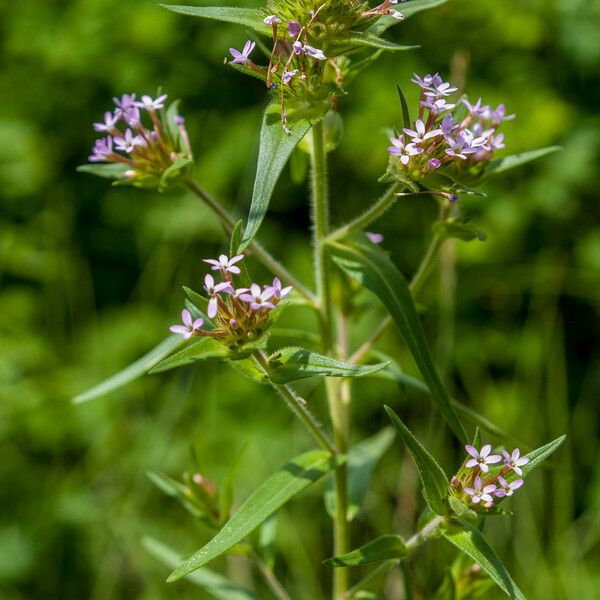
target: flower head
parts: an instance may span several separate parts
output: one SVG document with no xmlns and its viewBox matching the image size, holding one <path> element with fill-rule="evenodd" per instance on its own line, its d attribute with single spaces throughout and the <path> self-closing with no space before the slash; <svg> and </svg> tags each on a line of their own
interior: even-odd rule
<svg viewBox="0 0 600 600">
<path fill-rule="evenodd" d="M 393 137 L 389 138 L 392 145 L 388 149 L 388 151 L 391 155 L 400 156 L 400 162 L 404 165 L 408 164 L 411 156 L 417 155 L 423 153 L 423 148 L 420 147 L 413 143 L 405 144 L 404 138 L 403 134 L 397 138 Z"/>
<path fill-rule="evenodd" d="M 246 65 L 251 61 L 249 57 L 256 45 L 256 43 L 249 40 L 245 44 L 243 49 L 241 52 L 236 49 L 232 48 L 228 49 L 233 57 L 232 63 Z"/>
<path fill-rule="evenodd" d="M 252 310 L 259 310 L 265 308 L 270 309 L 274 309 L 275 305 L 269 301 L 274 295 L 272 288 L 267 288 L 263 291 L 258 284 L 253 283 L 248 291 L 239 295 L 240 300 L 249 304 Z"/>
<path fill-rule="evenodd" d="M 421 119 L 418 119 L 415 124 L 416 130 L 405 128 L 404 127 L 403 131 L 412 138 L 412 142 L 417 144 L 438 136 L 442 134 L 442 129 L 435 129 L 427 131 L 425 125 Z"/>
<path fill-rule="evenodd" d="M 137 147 L 143 147 L 147 145 L 146 140 L 140 135 L 134 135 L 131 129 L 128 128 L 125 132 L 124 137 L 116 137 L 114 140 L 117 150 L 122 151 L 129 154 Z"/>
<path fill-rule="evenodd" d="M 464 490 L 471 498 L 472 503 L 477 504 L 481 502 L 492 504 L 493 502 L 493 497 L 491 494 L 495 492 L 497 488 L 497 486 L 493 484 L 483 486 L 482 481 L 480 477 L 476 477 L 473 484 L 474 488 L 465 488 Z"/>
<path fill-rule="evenodd" d="M 204 288 L 210 297 L 207 310 L 207 314 L 209 318 L 213 319 L 216 315 L 218 311 L 218 294 L 224 292 L 229 293 L 233 293 L 233 289 L 230 282 L 226 281 L 216 284 L 212 275 L 206 274 L 204 282 L 205 280 Z"/>
<path fill-rule="evenodd" d="M 270 296 L 278 300 L 282 299 L 289 295 L 294 286 L 289 286 L 282 288 L 281 282 L 279 278 L 275 277 L 271 286 L 265 285 L 263 287 L 265 292 L 269 292 Z"/>
<path fill-rule="evenodd" d="M 108 111 L 104 113 L 104 121 L 95 123 L 93 125 L 94 130 L 98 132 L 109 132 L 114 129 L 116 124 L 122 116 L 122 109 L 117 109 L 112 112 Z"/>
<path fill-rule="evenodd" d="M 505 479 L 501 476 L 498 477 L 498 482 L 500 486 L 493 494 L 498 497 L 503 497 L 512 496 L 515 490 L 519 489 L 523 485 L 524 481 L 522 479 L 518 479 L 510 483 Z"/>
<path fill-rule="evenodd" d="M 520 449 L 516 448 L 510 454 L 505 450 L 502 451 L 504 465 L 512 469 L 517 475 L 522 476 L 523 474 L 521 467 L 529 463 L 529 458 L 525 457 L 521 457 Z"/>
<path fill-rule="evenodd" d="M 490 444 L 486 444 L 479 451 L 471 445 L 466 445 L 465 449 L 472 458 L 465 463 L 466 468 L 472 468 L 478 466 L 482 472 L 487 473 L 489 470 L 489 464 L 495 464 L 501 461 L 501 455 L 494 455 L 490 454 L 492 448 Z"/>
<path fill-rule="evenodd" d="M 270 15 L 263 19 L 264 24 L 270 26 L 274 26 L 280 23 L 281 23 L 281 19 L 280 19 L 275 15 Z"/>
<path fill-rule="evenodd" d="M 163 109 L 165 101 L 168 97 L 168 94 L 164 94 L 154 99 L 148 95 L 143 95 L 140 101 L 134 103 L 136 107 L 144 109 L 148 111 L 153 111 Z"/>
<path fill-rule="evenodd" d="M 181 314 L 183 325 L 174 325 L 170 327 L 170 331 L 177 334 L 182 335 L 184 339 L 188 339 L 204 324 L 204 320 L 200 318 L 193 320 L 190 312 L 186 309 L 184 309 Z"/>
<path fill-rule="evenodd" d="M 367 238 L 374 244 L 379 244 L 383 242 L 384 240 L 384 236 L 380 233 L 370 232 L 366 232 Z"/>
<path fill-rule="evenodd" d="M 92 150 L 92 154 L 89 158 L 89 162 L 101 162 L 106 160 L 113 152 L 113 139 L 110 135 L 105 138 L 97 139 L 94 146 Z"/>
<path fill-rule="evenodd" d="M 241 261 L 245 256 L 242 254 L 229 258 L 226 255 L 222 254 L 218 258 L 218 260 L 212 259 L 203 259 L 203 262 L 210 264 L 213 271 L 220 271 L 224 276 L 228 273 L 236 274 L 236 275 L 241 273 L 239 267 L 235 266 L 237 262 Z"/>
<path fill-rule="evenodd" d="M 134 108 L 136 98 L 136 94 L 134 93 L 130 95 L 126 94 L 122 95 L 121 99 L 115 97 L 113 100 L 117 108 L 122 109 L 120 110 L 125 111 L 130 108 Z"/>
</svg>

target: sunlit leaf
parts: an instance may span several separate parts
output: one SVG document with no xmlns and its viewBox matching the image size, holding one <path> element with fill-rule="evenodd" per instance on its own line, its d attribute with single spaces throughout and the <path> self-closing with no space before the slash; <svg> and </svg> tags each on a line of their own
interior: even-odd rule
<svg viewBox="0 0 600 600">
<path fill-rule="evenodd" d="M 404 424 L 395 412 L 389 407 L 385 405 L 385 409 L 392 422 L 410 453 L 417 467 L 423 486 L 423 490 L 425 498 L 431 510 L 438 514 L 443 515 L 448 514 L 448 508 L 446 501 L 448 494 L 448 487 L 449 483 L 448 478 L 437 462 L 420 443 Z"/>
<path fill-rule="evenodd" d="M 391 445 L 395 437 L 394 432 L 391 428 L 385 428 L 376 434 L 354 445 L 349 452 L 347 461 L 348 471 L 348 509 L 347 517 L 350 522 L 357 516 L 363 504 L 374 469 L 381 458 Z M 336 499 L 331 480 L 325 495 L 325 505 L 329 515 L 334 519 L 336 512 Z"/>
<path fill-rule="evenodd" d="M 378 49 L 389 51 L 401 51 L 419 48 L 419 45 L 401 45 L 380 37 L 369 32 L 354 32 L 353 34 L 340 40 L 339 44 L 372 47 Z"/>
<path fill-rule="evenodd" d="M 481 566 L 482 570 L 486 572 L 507 595 L 514 600 L 527 600 L 512 579 L 502 563 L 479 530 L 464 520 L 460 520 L 459 524 L 448 524 L 442 528 L 442 535 L 460 550 Z"/>
<path fill-rule="evenodd" d="M 76 396 L 72 401 L 76 403 L 82 403 L 105 395 L 120 388 L 144 375 L 153 367 L 183 344 L 183 339 L 179 336 L 173 335 L 166 339 L 148 353 L 126 368 L 93 388 L 83 393 Z"/>
<path fill-rule="evenodd" d="M 197 337 L 186 342 L 186 347 L 158 363 L 148 372 L 153 374 L 188 365 L 198 361 L 210 359 L 227 358 L 232 354 L 224 345 L 209 337 Z"/>
<path fill-rule="evenodd" d="M 269 377 L 272 382 L 281 384 L 316 376 L 339 377 L 360 377 L 369 375 L 385 367 L 387 363 L 380 363 L 373 365 L 358 365 L 349 363 L 319 354 L 303 348 L 295 347 L 286 347 L 278 350 L 269 357 Z"/>
<path fill-rule="evenodd" d="M 235 584 L 225 577 L 205 568 L 191 573 L 186 576 L 188 580 L 201 588 L 217 600 L 260 600 L 254 593 Z M 142 543 L 147 551 L 168 568 L 175 568 L 181 561 L 181 555 L 171 549 L 165 545 L 151 537 L 144 537 Z"/>
<path fill-rule="evenodd" d="M 91 174 L 109 179 L 122 179 L 125 172 L 131 168 L 131 167 L 122 163 L 99 163 L 93 164 L 88 164 L 82 165 L 75 169 L 79 172 Z"/>
<path fill-rule="evenodd" d="M 334 259 L 342 269 L 379 297 L 389 311 L 431 392 L 432 397 L 443 416 L 457 437 L 464 443 L 468 443 L 466 433 L 451 404 L 450 398 L 436 370 L 420 320 L 411 293 L 404 277 L 390 259 L 380 248 L 363 238 L 348 241 L 343 244 L 337 242 L 330 245 Z"/>
<path fill-rule="evenodd" d="M 491 177 L 520 166 L 543 157 L 561 150 L 563 149 L 559 146 L 552 146 L 521 153 L 516 155 L 512 155 L 491 161 L 485 174 L 484 179 Z"/>
<path fill-rule="evenodd" d="M 184 15 L 203 18 L 241 25 L 264 35 L 270 35 L 272 32 L 271 28 L 266 26 L 263 21 L 264 16 L 258 9 L 231 7 L 204 7 L 161 4 L 161 6 L 173 12 Z"/>
<path fill-rule="evenodd" d="M 301 455 L 285 465 L 260 485 L 241 506 L 215 537 L 202 548 L 178 566 L 168 579 L 169 582 L 177 580 L 196 570 L 228 550 L 242 540 L 271 515 L 293 497 L 336 467 L 340 462 L 326 452 L 314 450 Z"/>
<path fill-rule="evenodd" d="M 289 134 L 284 130 L 281 123 L 280 106 L 273 102 L 267 108 L 264 115 L 261 128 L 258 160 L 251 205 L 247 222 L 243 237 L 238 250 L 243 251 L 256 235 L 267 212 L 273 191 L 281 173 L 294 149 L 310 129 L 312 123 L 305 119 L 299 119 L 289 124 Z"/>
<path fill-rule="evenodd" d="M 324 562 L 335 567 L 356 566 L 388 560 L 401 559 L 407 556 L 408 552 L 404 542 L 400 536 L 394 535 L 384 535 L 349 553 L 328 559 Z"/>
<path fill-rule="evenodd" d="M 562 436 L 543 446 L 534 450 L 526 455 L 530 462 L 521 467 L 523 473 L 522 477 L 526 477 L 561 446 L 566 439 L 566 435 L 562 435 Z"/>
</svg>

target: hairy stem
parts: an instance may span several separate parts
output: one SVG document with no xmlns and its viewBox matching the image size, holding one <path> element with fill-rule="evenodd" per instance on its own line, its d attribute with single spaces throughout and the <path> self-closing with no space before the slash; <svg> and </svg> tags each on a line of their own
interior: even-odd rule
<svg viewBox="0 0 600 600">
<path fill-rule="evenodd" d="M 283 385 L 271 383 L 272 386 L 286 402 L 291 411 L 295 414 L 323 449 L 334 455 L 338 453 L 335 445 L 331 442 L 326 434 L 322 431 L 321 427 L 316 419 L 308 409 L 304 400 L 288 385 Z M 269 372 L 269 361 L 267 356 L 260 350 L 256 350 L 253 355 L 256 362 L 267 376 Z"/>
<path fill-rule="evenodd" d="M 253 240 L 249 245 L 250 249 L 262 263 L 276 275 L 286 282 L 294 286 L 295 290 L 309 301 L 313 305 L 317 305 L 317 297 L 268 252 L 257 241 Z M 237 221 L 218 201 L 209 194 L 195 181 L 189 180 L 185 186 L 201 199 L 218 217 L 226 230 L 230 235 Z"/>
<path fill-rule="evenodd" d="M 328 238 L 331 241 L 341 239 L 356 231 L 361 230 L 380 217 L 396 202 L 397 198 L 396 194 L 401 190 L 401 183 L 393 183 L 378 201 L 359 216 L 330 234 Z"/>
<path fill-rule="evenodd" d="M 329 259 L 326 252 L 325 240 L 329 234 L 329 219 L 327 161 L 324 138 L 323 124 L 321 122 L 312 127 L 311 175 L 311 187 L 314 264 L 317 283 L 317 292 L 320 311 L 323 349 L 326 354 L 334 354 L 334 336 L 333 309 L 331 295 L 331 271 Z M 333 441 L 338 452 L 344 454 L 348 453 L 350 432 L 349 414 L 350 400 L 350 388 L 338 379 L 326 378 L 326 390 L 333 431 Z M 334 520 L 334 551 L 336 555 L 347 553 L 349 546 L 349 536 L 347 515 L 348 509 L 348 472 L 346 462 L 336 468 L 334 474 L 334 486 L 336 501 L 336 512 Z M 348 587 L 348 570 L 344 568 L 334 569 L 333 600 L 342 600 Z"/>
</svg>

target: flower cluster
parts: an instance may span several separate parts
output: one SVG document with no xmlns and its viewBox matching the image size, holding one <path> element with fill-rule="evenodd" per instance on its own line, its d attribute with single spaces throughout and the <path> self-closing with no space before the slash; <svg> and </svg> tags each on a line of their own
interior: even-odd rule
<svg viewBox="0 0 600 600">
<path fill-rule="evenodd" d="M 137 186 L 162 189 L 180 175 L 192 162 L 192 152 L 184 118 L 178 115 L 173 107 L 165 111 L 166 93 L 154 99 L 145 94 L 138 101 L 135 94 L 126 94 L 119 98 L 113 98 L 115 105 L 113 110 L 105 112 L 103 120 L 93 125 L 95 131 L 106 135 L 95 142 L 89 161 L 93 163 L 110 163 L 122 166 L 121 181 Z M 151 125 L 144 124 L 146 119 Z"/>
<path fill-rule="evenodd" d="M 451 479 L 451 490 L 454 496 L 475 506 L 487 510 L 493 507 L 495 501 L 510 496 L 523 485 L 524 481 L 520 478 L 523 474 L 521 467 L 529 463 L 529 459 L 522 456 L 518 448 L 510 453 L 503 449 L 502 455 L 492 454 L 492 448 L 490 444 L 486 444 L 479 451 L 473 445 L 466 445 L 465 449 L 469 456 L 458 474 Z"/>
<path fill-rule="evenodd" d="M 420 89 L 420 95 L 418 115 L 413 127 L 404 127 L 402 134 L 391 137 L 388 152 L 392 157 L 393 165 L 404 178 L 418 180 L 429 173 L 448 166 L 455 173 L 462 173 L 485 166 L 493 156 L 494 151 L 504 148 L 504 134 L 496 132 L 503 121 L 515 119 L 515 115 L 507 115 L 503 103 L 494 109 L 488 105 L 482 104 L 481 97 L 473 104 L 466 97 L 453 103 L 447 99 L 456 94 L 458 89 L 445 81 L 437 74 L 421 77 L 415 74 L 412 80 Z"/>
<path fill-rule="evenodd" d="M 230 64 L 263 80 L 270 91 L 281 101 L 282 125 L 287 130 L 287 116 L 286 103 L 291 110 L 300 105 L 305 116 L 308 110 L 323 114 L 330 106 L 330 98 L 343 94 L 342 85 L 349 70 L 349 62 L 346 55 L 359 49 L 352 41 L 357 32 L 363 31 L 381 16 L 388 15 L 402 21 L 403 14 L 391 7 L 398 4 L 398 0 L 387 0 L 372 9 L 363 0 L 325 0 L 321 2 L 280 0 L 271 0 L 268 4 L 264 19 L 264 26 L 272 31 L 272 46 L 268 65 L 258 66 L 251 58 L 257 44 L 249 39 L 241 50 L 230 48 L 231 59 Z"/>
<path fill-rule="evenodd" d="M 252 283 L 247 287 L 236 288 L 234 277 L 242 275 L 238 263 L 244 259 L 244 254 L 230 258 L 223 254 L 216 259 L 204 259 L 215 275 L 219 276 L 221 280 L 217 282 L 211 272 L 205 275 L 203 288 L 208 300 L 206 314 L 210 320 L 211 327 L 202 329 L 206 324 L 203 318 L 193 319 L 191 313 L 185 308 L 182 313 L 182 324 L 171 326 L 170 330 L 188 339 L 193 336 L 206 336 L 219 339 L 231 347 L 240 347 L 247 343 L 257 341 L 271 324 L 270 316 L 281 300 L 288 296 L 292 290 L 292 286 L 283 287 L 279 279 L 275 278 L 270 286 Z"/>
</svg>

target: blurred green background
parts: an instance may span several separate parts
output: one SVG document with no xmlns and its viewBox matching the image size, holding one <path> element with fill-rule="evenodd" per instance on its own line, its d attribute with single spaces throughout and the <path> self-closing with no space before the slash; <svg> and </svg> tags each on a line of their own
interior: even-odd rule
<svg viewBox="0 0 600 600">
<path fill-rule="evenodd" d="M 248 36 L 244 29 L 172 15 L 151 0 L 24 0 L 0 5 L 0 574 L 2 600 L 205 598 L 204 593 L 188 583 L 165 585 L 166 570 L 141 547 L 140 538 L 149 533 L 186 553 L 206 542 L 209 533 L 150 483 L 144 472 L 151 466 L 176 477 L 191 467 L 189 451 L 193 445 L 204 471 L 220 483 L 234 457 L 246 443 L 236 494 L 237 503 L 287 459 L 312 444 L 275 395 L 216 363 L 149 377 L 92 403 L 74 407 L 69 398 L 130 363 L 162 339 L 182 308 L 181 284 L 201 288 L 202 258 L 221 252 L 225 245 L 215 219 L 191 196 L 122 189 L 74 170 L 85 161 L 95 138 L 91 126 L 121 93 L 153 93 L 158 87 L 180 99 L 198 160 L 197 174 L 201 183 L 241 216 L 246 212 L 254 175 L 259 117 L 267 99 L 260 84 L 222 66 L 229 46 L 240 47 Z M 446 247 L 440 286 L 433 280 L 424 297 L 426 327 L 454 393 L 531 448 L 567 432 L 570 437 L 549 468 L 539 472 L 513 501 L 515 517 L 488 522 L 488 535 L 529 599 L 598 599 L 600 584 L 599 352 L 600 208 L 598 203 L 600 144 L 600 3 L 586 0 L 515 0 L 511 2 L 453 0 L 445 6 L 417 15 L 389 32 L 395 40 L 423 45 L 418 51 L 386 55 L 358 78 L 340 105 L 346 128 L 342 144 L 331 157 L 333 217 L 337 223 L 358 212 L 383 189 L 376 181 L 387 165 L 385 128 L 400 123 L 397 82 L 417 101 L 408 81 L 413 72 L 454 73 L 472 97 L 505 104 L 519 117 L 505 126 L 509 153 L 559 143 L 565 151 L 520 169 L 487 186 L 488 198 L 465 197 L 464 204 L 489 240 Z M 279 520 L 277 570 L 295 600 L 322 599 L 328 574 L 316 561 L 330 555 L 329 524 L 314 517 L 321 510 L 323 485 L 314 486 L 284 509 Z M 377 470 L 365 510 L 354 524 L 353 545 L 392 530 L 409 534 L 423 505 L 412 466 L 397 441 Z M 460 459 L 426 398 L 383 381 L 356 384 L 355 442 L 385 425 L 381 404 L 392 404 L 451 471 Z M 306 189 L 285 177 L 278 187 L 260 239 L 307 282 L 311 282 Z M 409 277 L 426 245 L 436 210 L 433 201 L 421 197 L 400 202 L 374 229 L 386 235 L 385 247 Z M 439 541 L 415 557 L 427 570 L 408 564 L 422 598 L 430 598 L 444 571 L 435 561 L 451 562 L 454 553 Z M 242 558 L 214 565 L 249 585 L 253 576 Z M 410 373 L 415 370 L 393 332 L 381 343 Z M 320 418 L 326 419 L 319 383 L 311 381 L 301 388 Z M 384 314 L 375 302 L 372 318 L 356 326 L 355 345 Z M 289 309 L 286 323 L 312 326 L 303 309 Z M 394 572 L 386 582 L 387 598 L 403 598 Z"/>
</svg>

